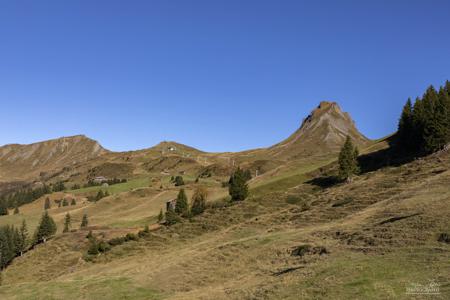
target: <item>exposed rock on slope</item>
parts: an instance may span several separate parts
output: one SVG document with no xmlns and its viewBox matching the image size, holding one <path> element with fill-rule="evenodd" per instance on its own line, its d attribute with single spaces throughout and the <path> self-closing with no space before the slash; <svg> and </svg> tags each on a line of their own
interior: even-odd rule
<svg viewBox="0 0 450 300">
<path fill-rule="evenodd" d="M 304 155 L 321 155 L 338 151 L 344 142 L 348 134 L 358 146 L 365 146 L 369 141 L 366 137 L 359 132 L 349 114 L 342 111 L 337 103 L 324 101 L 307 117 L 303 121 L 301 127 L 293 134 L 288 138 L 280 143 L 273 146 L 268 149 L 271 155 L 278 158 L 294 158 Z"/>
<path fill-rule="evenodd" d="M 27 145 L 12 144 L 0 147 L 0 181 L 10 181 L 19 179 L 23 180 L 37 177 L 42 172 L 47 172 L 62 169 L 79 163 L 84 162 L 108 152 L 97 142 L 82 135 L 65 137 Z"/>
</svg>

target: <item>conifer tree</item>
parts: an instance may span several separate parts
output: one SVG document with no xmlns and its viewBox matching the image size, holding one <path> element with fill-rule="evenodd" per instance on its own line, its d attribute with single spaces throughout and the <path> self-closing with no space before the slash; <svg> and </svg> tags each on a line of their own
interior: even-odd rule
<svg viewBox="0 0 450 300">
<path fill-rule="evenodd" d="M 88 225 L 88 217 L 86 213 L 84 215 L 83 213 L 82 221 L 80 227 L 81 228 L 86 228 Z"/>
<path fill-rule="evenodd" d="M 194 191 L 194 193 L 192 199 L 192 203 L 191 212 L 193 216 L 198 215 L 204 212 L 206 205 L 207 195 L 207 191 L 205 188 L 201 187 L 197 187 Z"/>
<path fill-rule="evenodd" d="M 71 203 L 72 206 L 76 205 L 76 201 L 75 198 L 72 198 Z"/>
<path fill-rule="evenodd" d="M 186 194 L 184 190 L 185 189 L 180 189 L 176 201 L 175 209 L 175 213 L 184 217 L 188 216 L 189 212 L 189 208 Z"/>
<path fill-rule="evenodd" d="M 63 182 L 61 181 L 57 182 L 54 186 L 53 184 L 53 192 L 57 192 L 66 190 L 65 189 L 65 186 Z"/>
<path fill-rule="evenodd" d="M 47 239 L 54 235 L 56 233 L 57 229 L 56 225 L 54 221 L 49 215 L 47 211 L 45 211 L 42 217 L 39 225 L 36 231 L 35 236 L 35 242 L 38 243 L 43 242 L 45 243 Z"/>
<path fill-rule="evenodd" d="M 65 217 L 65 219 L 63 233 L 69 232 L 70 231 L 71 223 L 71 217 L 69 213 L 67 213 Z"/>
<path fill-rule="evenodd" d="M 3 215 L 8 215 L 8 208 L 5 200 L 3 198 L 1 202 L 0 200 L 0 216 Z"/>
<path fill-rule="evenodd" d="M 51 207 L 50 200 L 48 197 L 45 199 L 44 210 L 50 209 Z"/>
<path fill-rule="evenodd" d="M 410 97 L 406 103 L 403 109 L 398 126 L 398 134 L 399 142 L 402 152 L 408 152 L 411 148 L 413 144 L 413 131 L 414 127 L 413 122 L 413 108 L 412 103 Z"/>
<path fill-rule="evenodd" d="M 158 216 L 158 223 L 161 223 L 163 221 L 164 217 L 163 210 L 161 209 Z"/>
<path fill-rule="evenodd" d="M 17 203 L 16 201 L 14 211 L 14 215 L 19 214 L 20 213 L 19 208 Z"/>
<path fill-rule="evenodd" d="M 19 231 L 20 237 L 18 247 L 19 252 L 21 257 L 24 251 L 25 251 L 27 247 L 28 237 L 28 232 L 26 223 L 25 219 L 23 219 L 22 224 Z"/>
<path fill-rule="evenodd" d="M 62 206 L 68 206 L 69 204 L 66 198 L 65 197 L 62 201 Z"/>
<path fill-rule="evenodd" d="M 353 144 L 351 138 L 347 136 L 346 140 L 340 152 L 339 157 L 339 176 L 341 180 L 351 180 L 351 176 L 359 172 L 358 162 L 357 160 L 358 154 L 358 150 Z"/>
<path fill-rule="evenodd" d="M 166 211 L 165 216 L 165 224 L 169 226 L 180 222 L 181 220 L 181 219 L 177 213 L 171 208 L 170 208 Z"/>
<path fill-rule="evenodd" d="M 104 194 L 102 190 L 99 190 L 97 194 L 95 199 L 97 200 L 95 201 L 98 201 L 104 197 Z"/>
<path fill-rule="evenodd" d="M 181 186 L 185 184 L 184 181 L 183 177 L 181 176 L 176 176 L 174 180 L 175 184 L 175 186 Z"/>
<path fill-rule="evenodd" d="M 248 195 L 248 191 L 247 178 L 244 171 L 243 171 L 238 167 L 233 173 L 230 178 L 229 181 L 229 196 L 230 194 L 232 200 L 235 201 L 242 201 L 246 199 Z"/>
<path fill-rule="evenodd" d="M 90 255 L 98 255 L 99 253 L 99 244 L 97 240 L 93 235 L 90 239 L 89 237 L 89 245 L 87 253 Z"/>
</svg>

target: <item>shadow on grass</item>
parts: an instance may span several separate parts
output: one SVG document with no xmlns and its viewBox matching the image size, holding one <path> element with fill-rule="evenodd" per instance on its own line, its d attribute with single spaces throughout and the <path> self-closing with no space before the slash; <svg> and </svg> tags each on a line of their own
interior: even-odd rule
<svg viewBox="0 0 450 300">
<path fill-rule="evenodd" d="M 342 182 L 338 177 L 334 176 L 321 176 L 312 179 L 306 182 L 306 183 L 323 188 L 328 188 L 333 186 L 337 184 Z"/>
<path fill-rule="evenodd" d="M 358 161 L 360 168 L 360 174 L 371 172 L 387 167 L 398 167 L 414 160 L 419 156 L 414 154 L 403 153 L 396 144 L 396 136 L 394 135 L 387 139 L 389 146 L 388 148 L 365 154 L 359 156 Z M 336 173 L 337 164 L 334 163 L 328 166 L 326 173 L 319 174 L 314 178 L 306 182 L 306 183 L 323 188 L 329 188 L 344 182 L 334 175 L 327 175 L 330 173 Z"/>
<path fill-rule="evenodd" d="M 387 139 L 389 146 L 388 148 L 377 151 L 359 156 L 358 160 L 360 168 L 360 174 L 362 174 L 375 171 L 385 167 L 398 167 L 414 160 L 419 156 L 417 155 L 402 152 L 399 148 L 396 142 L 396 136 L 394 135 Z"/>
</svg>

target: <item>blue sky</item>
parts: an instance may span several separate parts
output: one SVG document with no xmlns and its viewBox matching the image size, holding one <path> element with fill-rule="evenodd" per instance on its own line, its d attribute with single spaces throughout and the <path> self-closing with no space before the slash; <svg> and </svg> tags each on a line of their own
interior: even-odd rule
<svg viewBox="0 0 450 300">
<path fill-rule="evenodd" d="M 163 140 L 173 140 L 209 151 L 232 151 L 268 146 L 282 140 L 298 128 L 303 118 L 322 100 L 336 100 L 343 109 L 351 114 L 361 132 L 371 138 L 378 138 L 395 131 L 401 108 L 407 98 L 421 95 L 429 84 L 440 85 L 450 78 L 450 1 L 252 1 L 248 0 L 168 1 L 94 1 L 12 1 L 0 0 L 0 144 L 33 142 L 61 136 L 84 134 L 95 139 L 110 150 L 128 150 L 149 147 Z"/>
</svg>

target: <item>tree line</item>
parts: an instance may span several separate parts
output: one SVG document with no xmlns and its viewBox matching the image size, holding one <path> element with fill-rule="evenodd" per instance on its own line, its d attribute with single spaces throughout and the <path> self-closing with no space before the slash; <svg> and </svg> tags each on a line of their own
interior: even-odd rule
<svg viewBox="0 0 450 300">
<path fill-rule="evenodd" d="M 417 98 L 414 103 L 409 98 L 403 108 L 398 125 L 397 139 L 398 143 L 398 149 L 401 153 L 419 155 L 427 155 L 442 149 L 450 142 L 450 83 L 448 80 L 444 86 L 440 87 L 438 92 L 433 86 L 429 87 L 421 98 Z"/>
<path fill-rule="evenodd" d="M 8 208 L 14 208 L 18 210 L 19 206 L 30 203 L 36 200 L 45 195 L 50 194 L 53 192 L 65 191 L 65 187 L 64 182 L 60 181 L 52 185 L 48 185 L 44 184 L 41 187 L 21 189 L 4 196 L 0 200 L 0 215 L 8 215 Z"/>
<path fill-rule="evenodd" d="M 47 242 L 46 241 L 57 233 L 57 227 L 52 217 L 45 211 L 42 216 L 38 225 L 33 235 L 30 238 L 25 219 L 23 221 L 21 226 L 17 227 L 10 225 L 0 226 L 0 270 L 3 269 L 9 265 L 15 257 L 20 256 L 25 252 L 33 248 L 38 244 Z M 68 212 L 65 217 L 63 233 L 71 231 L 71 217 Z M 82 229 L 88 227 L 88 218 L 87 214 L 84 214 L 81 222 L 80 228 Z"/>
</svg>

